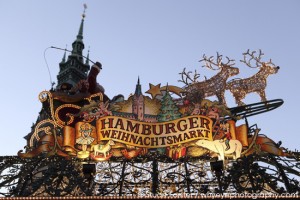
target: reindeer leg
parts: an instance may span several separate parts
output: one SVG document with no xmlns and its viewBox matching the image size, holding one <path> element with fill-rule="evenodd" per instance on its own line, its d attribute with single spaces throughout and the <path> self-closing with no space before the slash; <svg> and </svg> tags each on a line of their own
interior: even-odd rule
<svg viewBox="0 0 300 200">
<path fill-rule="evenodd" d="M 260 97 L 262 102 L 267 101 L 265 93 L 265 91 L 263 90 L 256 92 L 258 93 Z"/>
<path fill-rule="evenodd" d="M 236 103 L 238 106 L 242 106 L 243 104 L 243 103 L 240 98 L 235 97 L 237 98 L 235 98 Z"/>
<path fill-rule="evenodd" d="M 224 104 L 224 99 L 222 98 L 222 94 L 218 93 L 217 92 L 216 96 L 220 104 Z"/>
<path fill-rule="evenodd" d="M 226 106 L 227 106 L 226 99 L 225 101 L 225 96 L 223 92 L 222 92 L 218 94 L 217 95 L 218 101 L 222 104 Z"/>
<path fill-rule="evenodd" d="M 236 102 L 237 105 L 241 106 L 245 105 L 243 101 L 241 100 L 245 98 L 246 94 L 242 91 L 241 90 L 240 94 L 238 94 L 234 95 Z"/>
</svg>

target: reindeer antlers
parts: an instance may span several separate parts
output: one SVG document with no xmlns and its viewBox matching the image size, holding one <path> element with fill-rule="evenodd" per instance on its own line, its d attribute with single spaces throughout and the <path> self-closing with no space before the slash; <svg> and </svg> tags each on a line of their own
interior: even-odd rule
<svg viewBox="0 0 300 200">
<path fill-rule="evenodd" d="M 185 69 L 187 68 L 185 68 L 182 70 L 184 71 L 178 74 L 182 74 L 181 75 L 182 80 L 178 80 L 179 82 L 183 82 L 184 84 L 189 85 L 189 84 L 197 82 L 197 80 L 200 76 L 200 73 L 199 75 L 195 69 L 194 77 L 192 78 L 191 79 L 191 74 L 192 72 L 190 71 L 186 72 Z M 191 83 L 188 82 L 190 79 Z"/>
<path fill-rule="evenodd" d="M 239 60 L 244 63 L 249 67 L 252 68 L 258 68 L 263 64 L 270 64 L 275 66 L 274 62 L 273 64 L 271 60 L 270 58 L 269 62 L 263 62 L 261 61 L 262 57 L 264 54 L 261 50 L 260 48 L 259 51 L 258 56 L 255 56 L 256 52 L 257 51 L 252 51 L 251 54 L 249 49 L 248 48 L 247 52 L 243 53 L 244 58 L 242 59 L 244 60 Z M 256 67 L 251 66 L 251 61 L 254 60 L 255 60 L 256 64 Z M 247 56 L 250 56 L 250 58 L 247 62 Z"/>
<path fill-rule="evenodd" d="M 244 58 L 242 59 L 244 60 L 239 60 L 244 63 L 249 67 L 252 68 L 257 68 L 261 65 L 258 64 L 261 64 L 261 57 L 264 55 L 260 49 L 259 50 L 259 54 L 260 55 L 256 56 L 255 57 L 256 51 L 252 51 L 251 54 L 249 49 L 248 48 L 247 52 L 243 53 Z M 251 66 L 251 61 L 254 60 L 256 61 L 256 67 Z M 247 62 L 247 56 L 250 56 L 250 58 Z"/>
<path fill-rule="evenodd" d="M 222 63 L 222 55 L 220 55 L 217 51 L 217 55 L 216 62 L 214 62 L 214 58 L 215 57 L 211 56 L 208 58 L 207 57 L 204 53 L 203 57 L 204 58 L 198 61 L 200 62 L 205 61 L 205 65 L 202 67 L 206 67 L 213 70 L 217 70 L 221 68 L 222 68 L 223 65 L 231 66 L 235 64 L 233 59 L 228 59 L 230 58 L 226 56 L 227 60 L 227 63 Z M 212 64 L 213 65 L 218 67 L 217 69 L 213 68 Z"/>
</svg>

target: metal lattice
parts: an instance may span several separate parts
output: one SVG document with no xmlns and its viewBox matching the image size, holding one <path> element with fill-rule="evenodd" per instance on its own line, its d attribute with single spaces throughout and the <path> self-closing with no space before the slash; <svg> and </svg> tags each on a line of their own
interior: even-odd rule
<svg viewBox="0 0 300 200">
<path fill-rule="evenodd" d="M 120 160 L 100 162 L 97 163 L 76 159 L 67 160 L 58 156 L 46 157 L 40 157 L 29 159 L 23 159 L 13 156 L 0 157 L 1 161 L 0 167 L 1 173 L 0 180 L 1 196 L 5 197 L 32 196 L 36 197 L 47 196 L 142 196 L 156 195 L 163 196 L 182 195 L 186 194 L 193 195 L 198 195 L 210 193 L 272 193 L 276 194 L 289 193 L 300 193 L 300 165 L 298 152 L 294 152 L 292 157 L 280 157 L 269 154 L 264 156 L 253 155 L 241 158 L 236 161 L 226 161 L 223 169 L 223 162 L 219 166 L 219 161 L 211 160 L 204 158 L 183 158 L 177 161 L 171 161 L 170 159 L 154 154 L 150 157 L 146 158 L 137 158 L 133 160 Z"/>
</svg>

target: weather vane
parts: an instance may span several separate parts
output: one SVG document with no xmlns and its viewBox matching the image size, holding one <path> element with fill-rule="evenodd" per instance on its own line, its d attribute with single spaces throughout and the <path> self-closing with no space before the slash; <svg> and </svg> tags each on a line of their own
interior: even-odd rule
<svg viewBox="0 0 300 200">
<path fill-rule="evenodd" d="M 84 10 L 82 16 L 84 19 L 85 17 L 85 12 L 87 8 L 87 6 L 84 2 L 83 7 L 84 5 Z"/>
</svg>

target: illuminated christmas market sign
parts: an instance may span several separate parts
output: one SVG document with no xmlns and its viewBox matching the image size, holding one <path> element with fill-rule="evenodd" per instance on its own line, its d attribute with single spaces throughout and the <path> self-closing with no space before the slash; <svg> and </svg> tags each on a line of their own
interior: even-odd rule
<svg viewBox="0 0 300 200">
<path fill-rule="evenodd" d="M 237 121 L 243 119 L 243 115 L 239 113 L 237 108 L 245 107 L 242 101 L 248 93 L 257 92 L 261 97 L 262 102 L 267 101 L 265 92 L 266 80 L 269 75 L 277 73 L 279 68 L 270 61 L 263 63 L 261 50 L 258 52 L 249 50 L 243 54 L 244 58 L 241 62 L 252 68 L 253 60 L 259 71 L 253 76 L 245 79 L 237 78 L 240 69 L 234 67 L 235 61 L 226 57 L 227 62 L 223 62 L 223 56 L 218 53 L 216 58 L 204 55 L 202 61 L 205 67 L 218 72 L 212 77 L 200 82 L 198 72 L 191 73 L 183 69 L 179 82 L 184 83 L 184 86 L 167 85 L 163 86 L 149 83 L 149 89 L 145 92 L 151 96 L 147 96 L 143 93 L 139 77 L 133 94 L 126 100 L 123 95 L 118 95 L 112 98 L 107 97 L 102 86 L 95 81 L 103 66 L 98 62 L 93 65 L 88 75 L 72 84 L 72 80 L 59 79 L 57 88 L 53 90 L 40 92 L 39 98 L 43 105 L 43 113 L 33 130 L 27 137 L 27 152 L 19 152 L 19 156 L 23 158 L 31 158 L 40 155 L 55 154 L 68 158 L 73 157 L 102 161 L 123 157 L 130 159 L 139 156 L 146 156 L 154 152 L 158 154 L 175 160 L 184 157 L 217 156 L 218 160 L 235 159 L 257 152 L 256 146 L 260 145 L 260 150 L 282 156 L 288 154 L 274 145 L 264 145 L 264 140 L 275 144 L 271 139 L 258 135 L 260 129 L 256 129 L 250 133 L 249 128 L 246 124 L 236 125 Z M 226 90 L 230 91 L 235 99 L 238 107 L 234 108 L 228 108 L 224 94 Z M 262 110 L 254 105 L 247 105 L 251 110 L 247 114 Z M 207 98 L 215 96 L 218 100 L 212 101 Z M 236 77 L 230 81 L 230 77 Z"/>
</svg>

